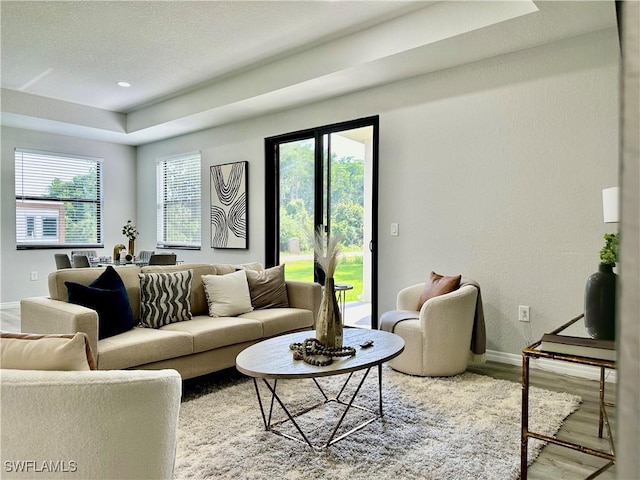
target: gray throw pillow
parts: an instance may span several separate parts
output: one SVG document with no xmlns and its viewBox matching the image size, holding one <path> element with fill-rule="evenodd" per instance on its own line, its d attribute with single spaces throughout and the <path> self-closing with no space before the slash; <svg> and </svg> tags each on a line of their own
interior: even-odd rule
<svg viewBox="0 0 640 480">
<path fill-rule="evenodd" d="M 289 308 L 289 303 L 285 279 L 285 264 L 259 271 L 245 270 L 249 286 L 251 301 L 254 309 L 280 308 Z"/>
<path fill-rule="evenodd" d="M 188 270 L 170 273 L 155 273 L 139 274 L 140 282 L 140 322 L 144 327 L 157 328 L 168 324 L 192 319 L 190 304 L 190 298 L 193 270 Z"/>
</svg>

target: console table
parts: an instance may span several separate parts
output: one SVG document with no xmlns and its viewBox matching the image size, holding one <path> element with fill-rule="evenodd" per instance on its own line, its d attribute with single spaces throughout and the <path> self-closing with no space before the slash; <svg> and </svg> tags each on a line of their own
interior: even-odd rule
<svg viewBox="0 0 640 480">
<path fill-rule="evenodd" d="M 590 455 L 608 460 L 607 464 L 586 478 L 591 480 L 612 466 L 615 462 L 615 448 L 606 408 L 615 406 L 605 401 L 605 370 L 616 368 L 615 351 L 601 348 L 602 341 L 594 340 L 585 337 L 581 342 L 580 348 L 566 348 L 567 353 L 557 344 L 543 341 L 546 339 L 566 335 L 572 325 L 576 327 L 584 322 L 578 322 L 585 317 L 581 314 L 545 336 L 522 351 L 522 408 L 521 449 L 521 480 L 526 480 L 528 464 L 527 460 L 528 444 L 529 438 L 534 438 L 565 447 Z M 600 371 L 599 388 L 599 410 L 598 437 L 603 438 L 603 427 L 606 427 L 610 451 L 602 451 L 530 431 L 528 423 L 529 418 L 529 364 L 531 358 L 543 358 L 597 367 Z"/>
</svg>

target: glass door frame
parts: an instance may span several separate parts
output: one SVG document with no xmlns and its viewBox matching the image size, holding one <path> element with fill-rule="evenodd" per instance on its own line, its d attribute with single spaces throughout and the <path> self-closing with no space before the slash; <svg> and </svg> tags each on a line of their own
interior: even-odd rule
<svg viewBox="0 0 640 480">
<path fill-rule="evenodd" d="M 377 253 L 378 233 L 379 134 L 379 116 L 372 116 L 294 132 L 276 136 L 265 138 L 265 266 L 270 267 L 278 265 L 280 260 L 279 242 L 280 228 L 279 221 L 280 175 L 278 157 L 278 144 L 307 139 L 313 139 L 315 143 L 314 166 L 316 183 L 314 205 L 323 205 L 323 188 L 317 188 L 318 182 L 322 185 L 323 173 L 323 136 L 343 131 L 369 126 L 373 127 L 372 152 L 371 219 L 371 240 L 368 246 L 371 254 L 371 328 L 378 329 L 378 257 Z M 322 209 L 314 208 L 314 225 L 323 225 L 323 214 Z"/>
</svg>

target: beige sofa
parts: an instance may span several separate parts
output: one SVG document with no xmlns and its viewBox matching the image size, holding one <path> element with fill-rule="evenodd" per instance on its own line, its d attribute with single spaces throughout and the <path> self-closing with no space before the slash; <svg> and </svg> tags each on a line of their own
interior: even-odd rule
<svg viewBox="0 0 640 480">
<path fill-rule="evenodd" d="M 23 332 L 38 333 L 68 333 L 83 332 L 87 334 L 99 370 L 128 369 L 175 369 L 185 379 L 233 367 L 238 353 L 248 346 L 263 339 L 290 332 L 314 329 L 321 298 L 321 286 L 310 282 L 285 282 L 290 307 L 255 310 L 233 317 L 221 317 L 213 318 L 208 315 L 208 306 L 201 275 L 222 275 L 236 271 L 237 266 L 231 265 L 194 263 L 168 266 L 124 266 L 116 268 L 126 287 L 134 318 L 138 319 L 140 310 L 140 286 L 139 273 L 165 273 L 191 269 L 193 273 L 190 301 L 192 320 L 168 324 L 157 329 L 140 327 L 104 339 L 98 340 L 98 316 L 95 310 L 69 303 L 65 281 L 88 285 L 103 272 L 105 268 L 65 269 L 50 273 L 48 279 L 49 297 L 32 297 L 21 300 L 21 323 Z M 260 264 L 252 264 L 243 267 L 259 270 Z"/>
</svg>

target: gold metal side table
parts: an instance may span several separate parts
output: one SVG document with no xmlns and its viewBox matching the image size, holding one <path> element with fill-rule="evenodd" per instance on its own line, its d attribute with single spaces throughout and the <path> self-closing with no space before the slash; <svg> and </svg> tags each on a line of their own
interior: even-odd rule
<svg viewBox="0 0 640 480">
<path fill-rule="evenodd" d="M 542 342 L 546 336 L 563 336 L 571 326 L 575 326 L 585 316 L 581 314 L 526 348 L 522 352 L 522 406 L 521 429 L 521 480 L 526 480 L 528 465 L 527 459 L 529 438 L 534 438 L 565 447 L 590 455 L 608 460 L 607 464 L 588 476 L 586 480 L 593 479 L 615 464 L 615 447 L 606 408 L 616 406 L 611 403 L 605 402 L 605 371 L 609 369 L 616 370 L 615 350 L 613 350 L 612 359 L 606 358 L 605 351 L 599 347 L 600 341 L 584 338 L 584 348 L 576 349 L 567 348 L 568 353 L 554 350 L 562 350 L 564 349 L 553 344 Z M 540 434 L 529 430 L 529 366 L 531 358 L 543 358 L 596 367 L 600 369 L 598 438 L 603 438 L 603 428 L 606 427 L 610 451 L 597 450 L 589 447 Z"/>
</svg>

